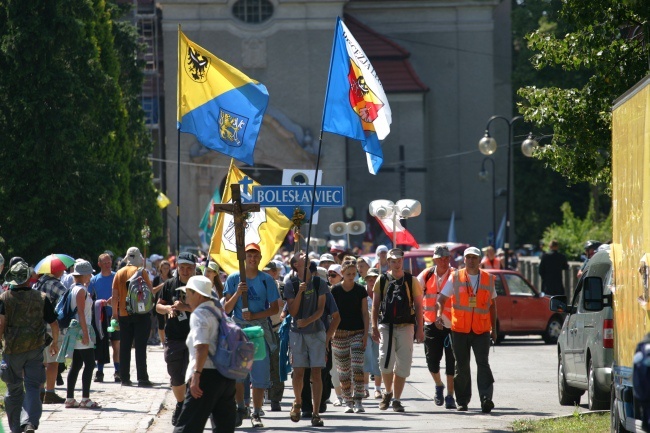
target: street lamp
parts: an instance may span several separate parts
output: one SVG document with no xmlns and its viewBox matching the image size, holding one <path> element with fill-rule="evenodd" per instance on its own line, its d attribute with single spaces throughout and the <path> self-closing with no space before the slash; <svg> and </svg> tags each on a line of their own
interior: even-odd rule
<svg viewBox="0 0 650 433">
<path fill-rule="evenodd" d="M 479 141 L 478 146 L 481 153 L 488 156 L 494 154 L 497 149 L 497 143 L 495 139 L 490 136 L 489 128 L 492 122 L 497 119 L 505 121 L 508 126 L 507 158 L 506 201 L 506 224 L 504 236 L 505 264 L 507 268 L 509 261 L 509 257 L 510 209 L 511 183 L 512 146 L 514 124 L 519 120 L 523 120 L 523 116 L 516 116 L 511 119 L 498 115 L 490 117 L 486 125 L 484 137 Z M 526 157 L 531 157 L 538 143 L 533 138 L 532 134 L 529 134 L 526 140 L 522 141 L 522 152 Z"/>
<path fill-rule="evenodd" d="M 496 219 L 495 208 L 496 193 L 495 180 L 496 176 L 495 163 L 494 159 L 490 157 L 485 157 L 482 162 L 481 169 L 478 175 L 480 180 L 484 182 L 489 174 L 485 167 L 486 160 L 487 161 L 491 162 L 492 166 L 492 245 L 495 246 L 496 242 L 496 230 L 495 223 Z"/>
<path fill-rule="evenodd" d="M 330 224 L 329 229 L 331 235 L 336 236 L 346 236 L 347 248 L 350 249 L 350 235 L 357 235 L 362 234 L 366 231 L 366 226 L 364 222 L 356 220 L 358 221 L 342 222 L 337 222 Z"/>
<path fill-rule="evenodd" d="M 396 242 L 397 232 L 396 227 L 397 223 L 397 219 L 405 219 L 418 216 L 421 212 L 421 205 L 419 201 L 411 199 L 404 199 L 400 200 L 395 203 L 389 200 L 382 199 L 373 201 L 369 204 L 369 213 L 377 218 L 382 219 L 392 218 L 392 238 L 393 248 L 396 248 Z"/>
</svg>

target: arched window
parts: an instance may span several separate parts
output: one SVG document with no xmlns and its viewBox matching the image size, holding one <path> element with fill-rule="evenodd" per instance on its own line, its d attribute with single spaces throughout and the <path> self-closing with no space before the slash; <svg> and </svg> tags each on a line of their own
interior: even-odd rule
<svg viewBox="0 0 650 433">
<path fill-rule="evenodd" d="M 273 10 L 273 4 L 268 0 L 238 0 L 233 6 L 233 15 L 245 23 L 260 23 L 266 21 L 272 16 Z"/>
</svg>

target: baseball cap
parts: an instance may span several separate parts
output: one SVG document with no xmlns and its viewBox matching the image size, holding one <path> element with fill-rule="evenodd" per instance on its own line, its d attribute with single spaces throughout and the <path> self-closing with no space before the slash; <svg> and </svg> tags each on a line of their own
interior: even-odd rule
<svg viewBox="0 0 650 433">
<path fill-rule="evenodd" d="M 163 259 L 164 257 L 162 255 L 156 254 L 152 254 L 149 258 L 149 259 L 152 263 Z"/>
<path fill-rule="evenodd" d="M 258 251 L 261 255 L 261 249 L 259 245 L 255 243 L 250 243 L 245 246 L 245 252 L 252 250 Z"/>
<path fill-rule="evenodd" d="M 84 260 L 82 260 L 75 263 L 73 272 L 70 274 L 74 276 L 91 275 L 94 273 L 94 270 L 89 262 Z"/>
<path fill-rule="evenodd" d="M 335 262 L 333 255 L 328 253 L 325 253 L 321 255 L 319 261 L 322 262 Z"/>
<path fill-rule="evenodd" d="M 384 245 L 379 245 L 376 250 L 376 253 L 374 254 L 378 255 L 382 252 L 388 252 L 388 248 Z"/>
<path fill-rule="evenodd" d="M 339 275 L 339 276 L 343 277 L 343 275 L 341 269 L 341 265 L 337 264 L 330 266 L 327 271 L 329 272 L 333 272 Z"/>
<path fill-rule="evenodd" d="M 271 261 L 262 269 L 265 271 L 274 270 L 278 269 L 277 264 L 276 265 L 275 261 Z"/>
<path fill-rule="evenodd" d="M 450 252 L 447 246 L 436 246 L 434 250 L 433 258 L 435 259 L 437 258 L 448 257 L 450 256 Z"/>
<path fill-rule="evenodd" d="M 479 257 L 481 257 L 481 251 L 476 247 L 470 247 L 466 249 L 465 250 L 463 256 L 465 257 L 468 255 L 475 255 Z"/>
<path fill-rule="evenodd" d="M 214 297 L 212 293 L 212 289 L 213 283 L 207 277 L 199 275 L 190 277 L 186 285 L 186 286 L 175 289 L 186 293 L 188 288 L 208 298 L 218 300 L 218 298 Z"/>
<path fill-rule="evenodd" d="M 404 254 L 402 250 L 398 248 L 394 248 L 388 251 L 388 258 L 392 259 L 396 259 L 403 258 L 404 256 Z"/>
<path fill-rule="evenodd" d="M 207 262 L 207 264 L 205 269 L 209 269 L 216 272 L 219 272 L 219 265 L 215 262 L 211 260 Z"/>
<path fill-rule="evenodd" d="M 376 268 L 372 268 L 369 270 L 368 271 L 366 276 L 374 277 L 378 277 L 379 275 L 378 269 Z"/>
<path fill-rule="evenodd" d="M 177 260 L 177 265 L 184 264 L 196 265 L 196 257 L 193 253 L 187 252 L 183 252 L 178 255 Z"/>
</svg>

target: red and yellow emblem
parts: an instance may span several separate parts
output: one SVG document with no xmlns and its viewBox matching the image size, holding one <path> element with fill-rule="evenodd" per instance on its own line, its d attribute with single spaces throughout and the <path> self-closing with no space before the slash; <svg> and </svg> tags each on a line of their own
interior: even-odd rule
<svg viewBox="0 0 650 433">
<path fill-rule="evenodd" d="M 349 99 L 352 108 L 362 120 L 362 126 L 365 131 L 374 131 L 375 129 L 372 123 L 377 119 L 379 110 L 383 107 L 383 103 L 372 91 L 368 86 L 361 71 L 354 62 L 350 58 L 350 67 L 348 75 L 348 80 L 350 84 Z"/>
</svg>

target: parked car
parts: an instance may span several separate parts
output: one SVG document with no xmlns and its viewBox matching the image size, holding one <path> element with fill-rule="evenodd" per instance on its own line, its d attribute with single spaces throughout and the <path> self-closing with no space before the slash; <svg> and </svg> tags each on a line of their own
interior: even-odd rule
<svg viewBox="0 0 650 433">
<path fill-rule="evenodd" d="M 608 409 L 610 405 L 611 373 L 614 340 L 612 290 L 613 269 L 609 251 L 598 251 L 589 261 L 582 277 L 576 287 L 570 306 L 566 296 L 553 296 L 551 300 L 551 311 L 567 313 L 558 342 L 558 397 L 561 405 L 577 405 L 586 390 L 588 394 L 588 405 L 590 410 Z M 601 302 L 593 302 L 597 297 Z"/>
<path fill-rule="evenodd" d="M 550 297 L 545 295 L 538 290 L 518 272 L 509 270 L 496 270 L 488 269 L 487 272 L 496 276 L 495 287 L 497 294 L 497 343 L 501 343 L 506 336 L 535 335 L 540 335 L 546 344 L 555 344 L 560 334 L 564 318 L 562 313 L 550 311 Z"/>
</svg>

